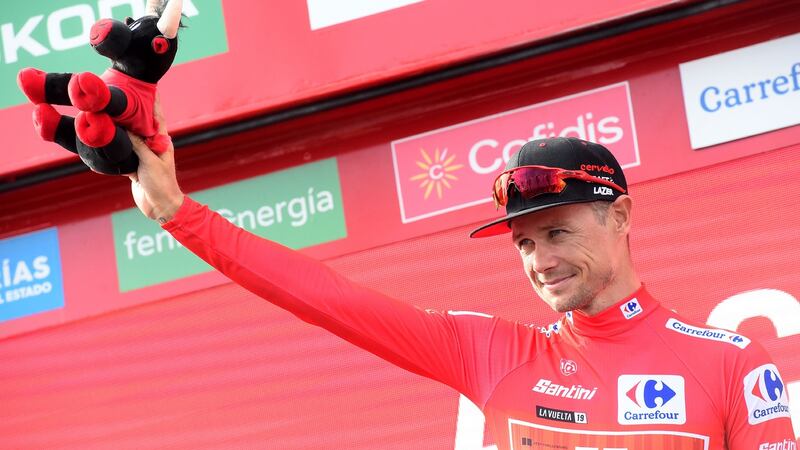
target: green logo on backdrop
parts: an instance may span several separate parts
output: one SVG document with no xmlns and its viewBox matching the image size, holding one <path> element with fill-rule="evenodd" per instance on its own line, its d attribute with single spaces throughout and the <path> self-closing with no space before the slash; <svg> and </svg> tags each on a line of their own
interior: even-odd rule
<svg viewBox="0 0 800 450">
<path fill-rule="evenodd" d="M 237 225 L 256 234 L 296 249 L 347 237 L 336 158 L 333 158 L 191 194 L 193 198 L 203 203 Z M 120 291 L 124 292 L 212 270 L 210 266 L 188 251 L 154 222 L 144 217 L 138 209 L 134 208 L 112 214 L 113 235 Z"/>
<path fill-rule="evenodd" d="M 19 70 L 25 67 L 35 67 L 48 72 L 74 72 L 89 71 L 99 74 L 110 66 L 110 61 L 93 50 L 89 44 L 89 32 L 92 25 L 101 18 L 111 17 L 121 20 L 128 16 L 138 18 L 144 14 L 146 0 L 34 0 L 30 1 L 4 1 L 0 18 L 0 109 L 22 104 L 28 101 L 16 85 L 16 77 Z M 182 20 L 187 27 L 179 30 L 179 49 L 174 65 L 226 52 L 227 42 L 221 0 L 183 0 L 183 9 L 185 16 Z"/>
</svg>

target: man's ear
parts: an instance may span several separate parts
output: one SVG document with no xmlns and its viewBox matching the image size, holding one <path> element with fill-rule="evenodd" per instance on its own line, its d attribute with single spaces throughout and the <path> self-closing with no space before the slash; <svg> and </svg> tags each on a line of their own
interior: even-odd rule
<svg viewBox="0 0 800 450">
<path fill-rule="evenodd" d="M 610 218 L 616 231 L 622 234 L 628 234 L 630 230 L 631 224 L 632 198 L 627 195 L 622 195 L 612 202 L 610 209 Z"/>
</svg>

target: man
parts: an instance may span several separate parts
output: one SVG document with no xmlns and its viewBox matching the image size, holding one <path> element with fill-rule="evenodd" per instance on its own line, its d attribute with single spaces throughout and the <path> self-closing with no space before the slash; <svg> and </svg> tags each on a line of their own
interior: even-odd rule
<svg viewBox="0 0 800 450">
<path fill-rule="evenodd" d="M 133 184 L 134 199 L 143 213 L 157 221 L 185 246 L 240 285 L 271 302 L 403 368 L 444 383 L 464 394 L 482 409 L 500 449 L 564 449 L 795 450 L 785 386 L 763 348 L 741 335 L 693 324 L 659 305 L 641 284 L 633 268 L 628 245 L 632 205 L 623 171 L 609 151 L 600 145 L 573 138 L 554 138 L 528 142 L 511 160 L 492 188 L 496 205 L 506 207 L 506 215 L 472 232 L 474 238 L 510 232 L 533 288 L 554 310 L 566 313 L 561 320 L 543 329 L 478 313 L 422 310 L 351 283 L 325 266 L 298 253 L 244 231 L 181 193 L 176 180 L 172 150 L 158 157 L 132 135 L 141 163 Z"/>
</svg>

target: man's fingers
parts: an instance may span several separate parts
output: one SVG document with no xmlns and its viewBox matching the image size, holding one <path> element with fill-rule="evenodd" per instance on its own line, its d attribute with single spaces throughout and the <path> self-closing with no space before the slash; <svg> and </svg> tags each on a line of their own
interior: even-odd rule
<svg viewBox="0 0 800 450">
<path fill-rule="evenodd" d="M 129 131 L 128 130 L 128 134 L 134 151 L 136 153 L 140 160 L 147 161 L 157 157 L 147 145 L 141 137 Z"/>
</svg>

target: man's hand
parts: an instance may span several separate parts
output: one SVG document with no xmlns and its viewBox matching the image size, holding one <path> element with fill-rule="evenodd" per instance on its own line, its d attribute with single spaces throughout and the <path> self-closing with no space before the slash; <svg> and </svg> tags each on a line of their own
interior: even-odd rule
<svg viewBox="0 0 800 450">
<path fill-rule="evenodd" d="M 158 221 L 162 224 L 171 219 L 179 209 L 183 201 L 183 194 L 180 189 L 177 182 L 174 159 L 174 148 L 170 142 L 167 152 L 158 155 L 149 148 L 141 137 L 129 132 L 133 148 L 139 159 L 139 165 L 136 173 L 130 174 L 132 195 L 137 206 L 147 217 Z M 159 124 L 159 134 L 167 135 L 165 121 L 161 112 L 160 102 L 157 97 L 155 105 L 155 116 Z"/>
</svg>

